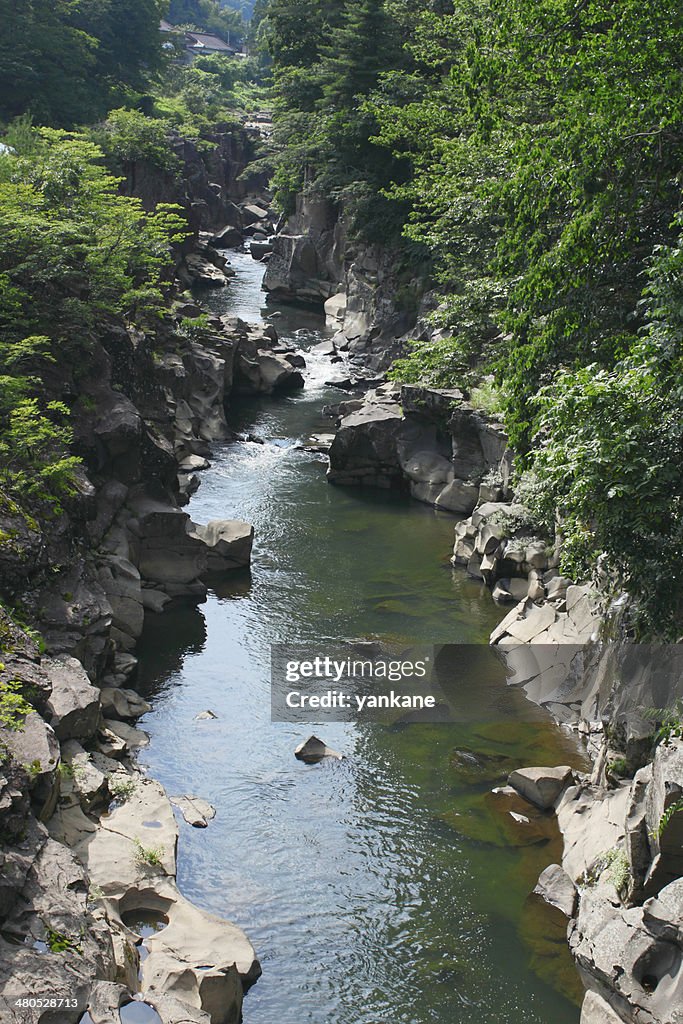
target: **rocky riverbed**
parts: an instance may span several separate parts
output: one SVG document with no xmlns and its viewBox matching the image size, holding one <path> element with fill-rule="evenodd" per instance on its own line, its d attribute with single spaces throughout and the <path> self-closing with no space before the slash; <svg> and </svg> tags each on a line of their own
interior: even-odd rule
<svg viewBox="0 0 683 1024">
<path fill-rule="evenodd" d="M 1 611 L 2 681 L 11 686 L 1 725 L 0 813 L 2 876 L 0 883 L 0 995 L 9 1021 L 109 1023 L 121 1005 L 141 1000 L 166 1024 L 239 1022 L 244 992 L 261 972 L 254 949 L 241 928 L 190 903 L 176 882 L 178 825 L 165 789 L 139 766 L 149 736 L 135 724 L 151 707 L 132 685 L 145 618 L 204 600 L 211 589 L 250 565 L 253 523 L 221 516 L 196 524 L 184 510 L 220 446 L 236 438 L 230 403 L 239 398 L 287 398 L 302 389 L 306 357 L 269 322 L 251 324 L 178 292 L 172 296 L 166 321 L 147 333 L 122 321 L 109 323 L 91 340 L 87 364 L 55 374 L 54 395 L 70 397 L 82 467 L 77 492 L 47 526 L 3 496 L 0 509 L 2 593 L 11 608 Z M 653 726 L 646 709 L 671 706 L 681 696 L 676 652 L 631 647 L 618 639 L 618 608 L 595 589 L 561 577 L 557 553 L 510 491 L 511 455 L 501 423 L 472 406 L 465 393 L 368 381 L 399 349 L 412 317 L 396 312 L 388 254 L 350 253 L 343 230 L 327 208 L 298 210 L 298 220 L 276 235 L 266 195 L 246 192 L 225 164 L 235 158 L 234 144 L 221 137 L 215 167 L 191 150 L 183 151 L 193 184 L 179 197 L 196 218 L 194 242 L 178 255 L 178 283 L 220 293 L 233 276 L 226 251 L 250 238 L 254 257 L 268 261 L 266 286 L 273 295 L 323 305 L 337 333 L 317 356 L 343 365 L 335 382 L 343 400 L 327 403 L 328 429 L 320 422 L 297 447 L 312 458 L 329 448 L 328 482 L 344 487 L 391 490 L 456 518 L 452 563 L 508 611 L 491 633 L 491 641 L 506 657 L 511 683 L 587 745 L 594 766 L 545 764 L 494 771 L 491 799 L 522 847 L 525 829 L 546 831 L 553 814 L 564 839 L 556 864 L 545 865 L 535 891 L 567 918 L 570 948 L 587 990 L 581 1024 L 675 1024 L 683 1018 L 683 912 L 681 820 L 673 811 L 683 796 L 683 748 L 676 736 L 653 749 Z M 187 822 L 211 830 L 213 809 L 199 792 L 173 794 Z M 135 185 L 152 204 L 167 195 L 170 184 L 139 173 Z M 385 598 L 385 613 L 395 614 L 402 598 Z M 46 1006 L 21 1004 L 23 998 L 49 1000 Z M 48 1005 L 55 998 L 74 1000 L 74 1005 Z M 264 438 L 245 434 L 244 443 L 256 445 Z"/>
</svg>

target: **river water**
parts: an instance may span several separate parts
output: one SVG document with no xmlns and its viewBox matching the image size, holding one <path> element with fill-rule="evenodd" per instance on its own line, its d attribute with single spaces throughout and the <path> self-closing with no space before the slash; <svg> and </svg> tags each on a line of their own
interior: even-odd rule
<svg viewBox="0 0 683 1024">
<path fill-rule="evenodd" d="M 198 609 L 180 608 L 148 617 L 140 648 L 139 688 L 153 699 L 153 711 L 141 722 L 152 738 L 141 759 L 170 792 L 200 795 L 216 806 L 216 817 L 204 831 L 181 824 L 178 884 L 194 902 L 241 925 L 255 945 L 264 975 L 245 997 L 244 1024 L 568 1024 L 577 1024 L 579 986 L 564 942 L 565 920 L 527 898 L 540 871 L 561 854 L 552 818 L 518 827 L 489 794 L 513 766 L 584 762 L 575 742 L 506 683 L 499 663 L 484 644 L 500 613 L 482 587 L 449 565 L 454 519 L 396 494 L 330 487 L 325 481 L 325 459 L 296 447 L 312 432 L 331 429 L 320 408 L 345 396 L 323 383 L 335 370 L 324 356 L 309 356 L 306 390 L 292 397 L 242 400 L 231 412 L 231 427 L 260 436 L 266 442 L 218 444 L 189 511 L 196 521 L 242 517 L 256 526 L 252 570 L 234 573 Z M 457 723 L 406 726 L 270 723 L 270 643 L 348 638 L 481 646 L 443 649 L 438 660 L 439 679 L 460 712 Z M 263 309 L 262 267 L 244 253 L 231 260 L 238 274 L 227 289 L 207 298 L 212 308 L 253 322 L 277 308 Z M 321 316 L 282 306 L 276 323 L 281 337 L 307 349 L 328 336 Z M 308 767 L 294 759 L 292 750 L 313 731 L 346 758 Z M 476 754 L 478 765 L 463 764 L 462 751 Z M 194 720 L 206 708 L 219 716 L 212 720 Z"/>
</svg>

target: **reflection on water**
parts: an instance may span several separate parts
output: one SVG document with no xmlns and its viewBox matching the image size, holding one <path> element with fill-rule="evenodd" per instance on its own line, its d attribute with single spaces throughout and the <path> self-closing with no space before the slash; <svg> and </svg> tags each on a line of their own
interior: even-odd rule
<svg viewBox="0 0 683 1024">
<path fill-rule="evenodd" d="M 527 899 L 541 869 L 561 855 L 554 819 L 529 812 L 528 827 L 516 823 L 490 790 L 505 781 L 510 768 L 525 764 L 584 764 L 575 742 L 506 683 L 498 660 L 483 644 L 500 615 L 483 588 L 449 565 L 453 519 L 395 494 L 328 487 L 321 458 L 297 449 L 294 441 L 328 428 L 321 406 L 342 396 L 323 383 L 335 368 L 314 353 L 309 360 L 307 390 L 294 398 L 245 400 L 231 412 L 231 425 L 267 441 L 219 446 L 189 511 L 197 521 L 238 516 L 254 523 L 256 534 L 252 571 L 226 579 L 199 610 L 181 609 L 150 617 L 140 650 L 140 684 L 155 701 L 143 724 L 153 739 L 143 758 L 170 791 L 197 793 L 214 804 L 218 812 L 207 830 L 184 829 L 180 845 L 179 882 L 186 895 L 209 910 L 233 919 L 249 933 L 265 971 L 244 1002 L 245 1024 L 470 1024 L 577 1024 L 576 977 L 551 913 Z M 435 660 L 439 681 L 458 717 L 455 723 L 397 727 L 328 723 L 319 727 L 270 722 L 269 649 L 271 642 L 375 638 L 442 645 Z M 247 320 L 259 316 L 261 267 L 237 256 L 238 276 L 227 293 L 210 298 L 215 308 L 233 308 Z M 326 333 L 313 314 L 283 308 L 277 324 L 280 335 L 308 346 Z M 312 766 L 296 761 L 292 751 L 312 732 L 317 732 L 346 759 Z M 205 707 L 215 711 L 216 720 L 194 720 Z M 293 334 L 305 320 L 305 336 Z"/>
</svg>

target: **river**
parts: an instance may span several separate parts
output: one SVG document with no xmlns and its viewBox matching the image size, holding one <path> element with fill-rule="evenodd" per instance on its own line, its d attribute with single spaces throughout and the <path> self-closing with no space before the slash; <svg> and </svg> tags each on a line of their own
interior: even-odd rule
<svg viewBox="0 0 683 1024">
<path fill-rule="evenodd" d="M 484 645 L 500 614 L 486 590 L 449 564 L 454 519 L 397 494 L 330 487 L 325 480 L 325 459 L 296 447 L 310 433 L 330 429 L 321 407 L 344 396 L 323 383 L 335 370 L 324 356 L 310 355 L 305 390 L 295 396 L 241 400 L 230 412 L 231 427 L 259 436 L 266 442 L 218 444 L 188 511 L 196 521 L 241 517 L 255 525 L 252 571 L 232 574 L 198 609 L 184 607 L 148 617 L 140 647 L 139 688 L 152 699 L 153 709 L 141 722 L 152 738 L 141 759 L 170 792 L 199 794 L 216 806 L 216 817 L 203 831 L 181 824 L 178 881 L 183 892 L 200 906 L 239 923 L 255 945 L 264 973 L 245 998 L 244 1024 L 577 1024 L 579 985 L 564 942 L 564 919 L 527 899 L 539 871 L 560 856 L 561 845 L 552 818 L 518 829 L 489 794 L 513 765 L 584 763 L 575 741 L 509 686 L 488 647 L 444 649 L 439 656 L 439 677 L 462 712 L 456 724 L 411 725 L 401 729 L 369 724 L 327 723 L 318 727 L 270 722 L 270 643 L 385 637 L 408 642 Z M 237 275 L 228 288 L 207 298 L 212 308 L 254 322 L 278 307 L 263 308 L 262 267 L 245 254 L 234 254 Z M 282 306 L 275 322 L 281 337 L 306 350 L 328 336 L 321 316 Z M 346 756 L 344 760 L 306 766 L 294 759 L 293 749 L 313 731 Z M 461 750 L 478 756 L 477 770 L 463 769 Z M 219 716 L 213 720 L 194 720 L 206 708 Z"/>
</svg>

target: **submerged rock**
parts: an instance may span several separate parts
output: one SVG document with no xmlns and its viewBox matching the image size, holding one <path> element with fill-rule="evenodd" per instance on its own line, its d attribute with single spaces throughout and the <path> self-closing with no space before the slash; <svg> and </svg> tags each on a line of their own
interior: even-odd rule
<svg viewBox="0 0 683 1024">
<path fill-rule="evenodd" d="M 194 796 L 171 796 L 171 801 L 181 812 L 185 821 L 192 826 L 198 828 L 206 828 L 209 820 L 213 819 L 216 813 L 215 808 L 207 801 L 202 798 Z"/>
<path fill-rule="evenodd" d="M 343 755 L 329 747 L 321 740 L 315 736 L 311 736 L 308 740 L 298 745 L 294 752 L 296 758 L 307 763 L 316 763 L 328 757 L 339 760 L 343 759 Z"/>
<path fill-rule="evenodd" d="M 547 903 L 557 908 L 568 918 L 573 917 L 577 906 L 578 894 L 574 883 L 559 864 L 550 864 L 541 874 L 537 884 L 533 891 Z"/>
</svg>

